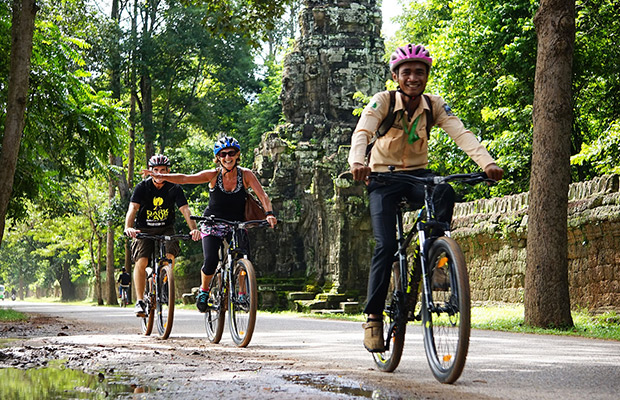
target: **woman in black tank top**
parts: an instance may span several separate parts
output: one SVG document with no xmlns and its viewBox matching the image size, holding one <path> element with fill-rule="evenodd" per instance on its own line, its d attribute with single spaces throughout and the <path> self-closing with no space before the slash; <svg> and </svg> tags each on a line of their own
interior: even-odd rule
<svg viewBox="0 0 620 400">
<path fill-rule="evenodd" d="M 222 137 L 215 143 L 214 148 L 215 161 L 218 167 L 214 169 L 206 170 L 190 175 L 182 174 L 155 174 L 151 171 L 141 171 L 147 175 L 154 175 L 167 181 L 180 184 L 194 184 L 209 183 L 209 202 L 203 215 L 213 215 L 220 218 L 235 221 L 243 221 L 247 194 L 246 188 L 250 187 L 260 200 L 267 215 L 266 219 L 270 224 L 272 228 L 277 224 L 277 220 L 273 213 L 271 202 L 254 173 L 249 169 L 243 168 L 238 165 L 240 157 L 240 146 L 237 140 L 231 137 Z M 196 303 L 199 310 L 205 313 L 207 296 L 206 291 L 217 266 L 218 260 L 218 251 L 223 239 L 230 233 L 229 225 L 219 224 L 204 228 L 202 241 L 204 261 L 201 271 L 201 287 Z"/>
</svg>

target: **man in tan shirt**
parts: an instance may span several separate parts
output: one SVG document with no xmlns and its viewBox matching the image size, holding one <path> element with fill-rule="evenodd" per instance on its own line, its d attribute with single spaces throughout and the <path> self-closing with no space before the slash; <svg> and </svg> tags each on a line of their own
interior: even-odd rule
<svg viewBox="0 0 620 400">
<path fill-rule="evenodd" d="M 366 165 L 366 149 L 382 122 L 387 116 L 390 106 L 390 93 L 386 91 L 375 94 L 363 113 L 352 136 L 351 147 L 348 159 L 354 179 L 358 181 L 366 180 L 370 172 L 387 172 L 391 165 L 397 170 L 420 176 L 434 175 L 428 168 L 428 143 L 427 124 L 432 123 L 442 128 L 487 174 L 490 179 L 498 180 L 502 178 L 503 171 L 471 132 L 465 128 L 461 120 L 453 114 L 450 108 L 440 96 L 432 95 L 422 96 L 426 86 L 432 62 L 429 52 L 421 45 L 408 45 L 397 48 L 390 58 L 390 65 L 393 79 L 398 83 L 399 88 L 395 96 L 394 111 L 396 118 L 385 135 L 377 137 Z M 369 352 L 380 352 L 384 350 L 382 315 L 390 279 L 391 266 L 397 247 L 395 222 L 397 205 L 404 196 L 421 206 L 424 198 L 423 188 L 404 184 L 387 184 L 371 181 L 368 185 L 371 218 L 376 244 L 371 264 L 366 305 L 364 312 L 369 316 L 364 326 L 364 345 Z M 437 186 L 433 199 L 438 219 L 445 222 L 451 221 L 454 204 L 454 192 L 449 184 Z M 432 121 L 427 121 L 427 115 L 432 111 Z"/>
</svg>

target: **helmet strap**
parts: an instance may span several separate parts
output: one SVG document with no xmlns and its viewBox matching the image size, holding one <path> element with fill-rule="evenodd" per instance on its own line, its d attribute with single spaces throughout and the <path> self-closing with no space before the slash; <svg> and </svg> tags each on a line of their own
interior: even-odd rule
<svg viewBox="0 0 620 400">
<path fill-rule="evenodd" d="M 234 171 L 237 166 L 237 162 L 235 162 L 235 164 L 232 169 L 229 169 L 225 167 L 221 162 L 220 160 L 220 165 L 226 172 L 222 175 L 225 175 L 233 171 Z"/>
<path fill-rule="evenodd" d="M 408 99 L 405 105 L 409 119 L 412 117 L 415 110 L 419 105 L 421 96 L 411 96 L 407 94 L 399 87 L 397 90 L 399 92 L 403 95 Z"/>
</svg>

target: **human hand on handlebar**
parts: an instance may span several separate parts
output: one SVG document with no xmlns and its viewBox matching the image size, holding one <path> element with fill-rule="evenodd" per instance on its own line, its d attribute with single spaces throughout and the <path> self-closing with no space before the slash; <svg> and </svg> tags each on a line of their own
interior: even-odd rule
<svg viewBox="0 0 620 400">
<path fill-rule="evenodd" d="M 270 224 L 271 228 L 275 228 L 275 226 L 277 223 L 277 218 L 272 214 L 268 215 L 267 215 L 266 219 L 269 224 Z"/>
<path fill-rule="evenodd" d="M 492 163 L 487 166 L 484 171 L 490 179 L 497 181 L 501 180 L 503 176 L 504 171 L 498 166 L 494 163 Z"/>
<path fill-rule="evenodd" d="M 352 167 L 351 168 L 351 172 L 353 175 L 353 179 L 356 181 L 366 181 L 371 171 L 370 167 L 364 165 L 360 163 L 354 163 Z"/>
<path fill-rule="evenodd" d="M 133 238 L 136 238 L 136 235 L 142 231 L 129 227 L 127 228 L 125 228 L 124 232 L 126 236 Z"/>
</svg>

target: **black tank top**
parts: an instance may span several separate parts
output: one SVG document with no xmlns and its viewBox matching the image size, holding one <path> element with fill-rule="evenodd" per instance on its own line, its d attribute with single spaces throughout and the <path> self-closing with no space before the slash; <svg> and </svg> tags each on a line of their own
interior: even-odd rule
<svg viewBox="0 0 620 400">
<path fill-rule="evenodd" d="M 221 171 L 218 173 L 215 186 L 209 189 L 209 203 L 205 210 L 204 215 L 214 215 L 217 217 L 233 221 L 245 221 L 245 205 L 247 194 L 243 182 L 243 171 L 237 166 L 237 186 L 230 192 L 224 190 L 222 175 Z"/>
</svg>

